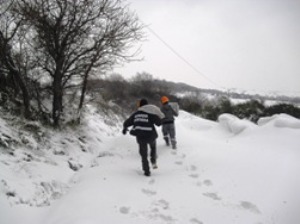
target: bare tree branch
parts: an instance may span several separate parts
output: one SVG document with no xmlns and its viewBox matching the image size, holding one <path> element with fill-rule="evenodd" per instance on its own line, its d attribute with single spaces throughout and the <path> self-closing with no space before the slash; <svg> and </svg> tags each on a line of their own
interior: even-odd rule
<svg viewBox="0 0 300 224">
<path fill-rule="evenodd" d="M 52 117 L 55 125 L 59 124 L 60 117 L 63 107 L 63 97 L 65 88 L 80 82 L 82 87 L 79 106 L 79 110 L 83 106 L 87 80 L 89 76 L 97 71 L 100 75 L 117 64 L 127 62 L 135 59 L 137 51 L 133 53 L 129 52 L 137 41 L 141 41 L 144 35 L 142 31 L 143 27 L 140 23 L 136 15 L 120 0 L 19 0 L 13 6 L 13 12 L 29 29 L 31 39 L 27 45 L 31 47 L 32 55 L 33 53 L 32 63 L 39 66 L 39 72 L 45 72 L 41 75 L 46 80 L 51 80 L 53 102 L 52 109 Z"/>
</svg>

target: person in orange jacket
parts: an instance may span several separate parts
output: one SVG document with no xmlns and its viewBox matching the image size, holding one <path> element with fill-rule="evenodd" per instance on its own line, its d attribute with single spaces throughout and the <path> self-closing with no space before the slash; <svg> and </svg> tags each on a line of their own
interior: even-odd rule
<svg viewBox="0 0 300 224">
<path fill-rule="evenodd" d="M 161 98 L 161 104 L 162 102 L 161 110 L 164 114 L 165 116 L 166 117 L 162 119 L 162 129 L 163 137 L 167 145 L 169 146 L 171 142 L 172 149 L 176 149 L 177 147 L 176 135 L 175 126 L 175 120 L 174 116 L 178 117 L 178 113 L 174 110 L 173 109 L 169 103 L 169 98 L 165 96 L 164 96 L 162 97 Z"/>
</svg>

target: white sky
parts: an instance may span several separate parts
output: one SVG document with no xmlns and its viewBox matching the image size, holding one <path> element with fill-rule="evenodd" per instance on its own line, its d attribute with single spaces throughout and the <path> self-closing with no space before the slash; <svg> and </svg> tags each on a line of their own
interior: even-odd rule
<svg viewBox="0 0 300 224">
<path fill-rule="evenodd" d="M 251 91 L 283 92 L 287 93 L 300 91 L 300 1 L 296 0 L 228 0 L 224 1 L 218 0 L 162 0 L 158 1 L 148 0 L 128 0 L 131 4 L 131 8 L 137 13 L 139 17 L 151 29 L 145 29 L 148 41 L 143 43 L 140 57 L 144 58 L 144 62 L 136 62 L 128 64 L 121 69 L 114 70 L 126 77 L 132 76 L 139 72 L 147 72 L 157 78 L 178 82 L 184 82 L 201 88 L 228 89 L 234 88 Z M 167 47 L 172 47 L 178 54 L 196 68 L 196 71 Z M 159 38 L 163 39 L 165 45 Z M 152 31 L 159 37 L 155 36 Z"/>
</svg>

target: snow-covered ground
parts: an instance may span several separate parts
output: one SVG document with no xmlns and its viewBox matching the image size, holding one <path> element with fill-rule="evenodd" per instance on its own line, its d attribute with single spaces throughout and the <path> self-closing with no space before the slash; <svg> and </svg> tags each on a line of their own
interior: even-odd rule
<svg viewBox="0 0 300 224">
<path fill-rule="evenodd" d="M 19 139 L 21 135 L 28 148 L 15 147 L 14 149 L 0 148 L 0 224 L 83 224 L 116 223 L 137 224 L 175 224 L 300 224 L 300 120 L 283 114 L 261 119 L 258 126 L 227 114 L 222 115 L 218 122 L 207 121 L 180 110 L 180 115 L 176 121 L 178 149 L 174 150 L 164 145 L 159 127 L 158 152 L 158 169 L 152 171 L 151 177 L 145 177 L 141 170 L 141 163 L 135 140 L 131 135 L 121 135 L 122 120 L 116 117 L 106 118 L 94 112 L 86 116 L 78 131 L 63 131 L 59 133 L 41 129 L 38 133 L 40 140 L 39 145 L 32 136 L 27 136 L 20 128 L 12 127 L 10 121 L 0 119 L 0 134 L 2 145 L 12 139 Z M 109 120 L 114 126 L 108 125 Z"/>
</svg>

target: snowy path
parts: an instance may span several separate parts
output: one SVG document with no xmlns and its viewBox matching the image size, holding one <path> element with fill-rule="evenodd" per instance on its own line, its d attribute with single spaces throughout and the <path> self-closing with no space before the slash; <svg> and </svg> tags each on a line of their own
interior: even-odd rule
<svg viewBox="0 0 300 224">
<path fill-rule="evenodd" d="M 53 214 L 54 218 L 45 223 L 82 223 L 87 220 L 102 220 L 111 223 L 223 223 L 241 223 L 245 224 L 272 223 L 294 223 L 286 220 L 292 220 L 296 214 L 295 205 L 299 200 L 293 201 L 294 193 L 298 192 L 297 188 L 292 188 L 300 181 L 293 178 L 294 174 L 290 176 L 286 175 L 300 168 L 297 158 L 293 156 L 294 149 L 287 155 L 285 146 L 289 136 L 275 139 L 271 142 L 265 141 L 267 137 L 256 131 L 251 130 L 237 137 L 223 129 L 215 123 L 196 118 L 183 113 L 177 123 L 178 150 L 173 150 L 164 145 L 162 138 L 158 139 L 158 169 L 152 171 L 152 177 L 143 177 L 141 169 L 140 158 L 134 138 L 130 136 L 119 136 L 113 139 L 107 146 L 107 156 L 98 158 L 93 163 L 93 168 L 86 171 L 81 177 L 76 187 L 64 198 L 60 201 L 58 207 L 54 206 Z M 73 220 L 66 222 L 57 214 L 61 206 L 69 206 L 73 206 L 76 213 Z M 279 132 L 274 132 L 272 138 L 282 135 L 281 129 Z M 98 201 L 96 205 L 90 201 Z"/>
<path fill-rule="evenodd" d="M 100 154 L 85 158 L 87 165 L 73 174 L 67 182 L 71 183 L 69 192 L 59 199 L 53 201 L 50 207 L 41 208 L 39 214 L 28 220 L 33 224 L 94 224 L 98 223 L 163 224 L 181 223 L 202 224 L 296 224 L 300 223 L 300 217 L 297 213 L 300 203 L 299 191 L 300 187 L 300 160 L 299 140 L 300 128 L 279 128 L 274 126 L 274 122 L 260 127 L 240 122 L 230 122 L 231 130 L 238 130 L 243 127 L 243 131 L 234 132 L 228 131 L 229 127 L 195 117 L 182 111 L 176 123 L 177 130 L 178 150 L 173 150 L 163 144 L 159 127 L 158 152 L 158 169 L 152 171 L 152 177 L 144 177 L 141 168 L 141 163 L 135 140 L 132 136 L 118 134 L 114 137 L 107 138 L 104 142 L 98 145 Z"/>
</svg>

